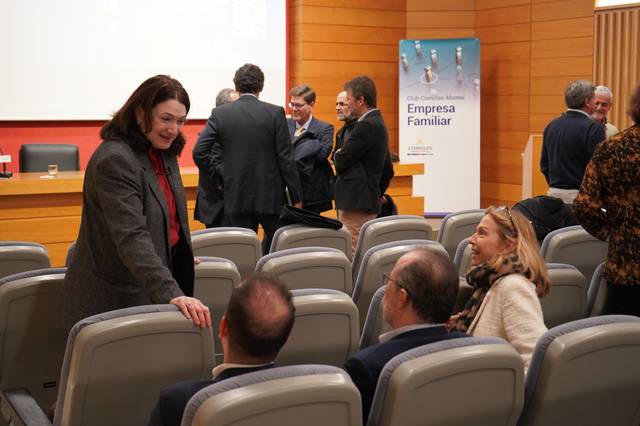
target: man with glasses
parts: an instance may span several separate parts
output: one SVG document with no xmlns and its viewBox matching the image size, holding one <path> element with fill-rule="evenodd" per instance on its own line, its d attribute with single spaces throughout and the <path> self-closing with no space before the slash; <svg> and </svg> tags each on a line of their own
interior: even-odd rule
<svg viewBox="0 0 640 426">
<path fill-rule="evenodd" d="M 453 263 L 443 254 L 423 248 L 408 252 L 398 259 L 391 272 L 383 278 L 386 286 L 383 302 L 383 319 L 391 326 L 392 330 L 379 336 L 380 343 L 361 350 L 350 357 L 345 364 L 345 369 L 349 374 L 361 393 L 364 425 L 366 424 L 379 376 L 386 363 L 395 356 L 408 350 L 430 343 L 446 339 L 464 337 L 464 333 L 447 331 L 444 324 L 449 318 L 456 300 L 459 286 L 458 277 Z"/>
<path fill-rule="evenodd" d="M 333 209 L 333 194 L 335 177 L 327 159 L 332 148 L 333 126 L 330 124 L 315 118 L 312 113 L 316 98 L 316 93 L 312 88 L 306 85 L 300 85 L 291 89 L 289 106 L 292 118 L 287 120 L 290 134 L 293 145 L 293 154 L 301 180 L 303 195 L 303 208 L 318 213 Z"/>
</svg>

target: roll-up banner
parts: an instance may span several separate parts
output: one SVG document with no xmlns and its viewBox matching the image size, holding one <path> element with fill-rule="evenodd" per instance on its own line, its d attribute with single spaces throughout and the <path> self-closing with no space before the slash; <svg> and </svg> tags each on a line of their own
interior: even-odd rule
<svg viewBox="0 0 640 426">
<path fill-rule="evenodd" d="M 435 216 L 466 209 L 479 208 L 480 202 L 480 44 L 477 38 L 466 39 L 400 40 L 399 52 L 399 135 L 400 161 L 404 163 L 425 163 L 424 175 L 414 177 L 413 195 L 424 197 L 424 211 L 426 216 Z"/>
</svg>

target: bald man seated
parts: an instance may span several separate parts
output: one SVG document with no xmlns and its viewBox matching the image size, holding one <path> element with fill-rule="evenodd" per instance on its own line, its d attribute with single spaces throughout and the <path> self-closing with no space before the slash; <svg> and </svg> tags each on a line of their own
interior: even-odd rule
<svg viewBox="0 0 640 426">
<path fill-rule="evenodd" d="M 162 391 L 159 399 L 151 414 L 149 425 L 156 426 L 179 426 L 186 406 L 191 397 L 200 390 L 214 383 L 239 375 L 273 367 L 275 358 L 287 340 L 293 326 L 295 310 L 290 292 L 280 281 L 264 276 L 256 275 L 244 281 L 233 290 L 229 303 L 219 325 L 219 336 L 222 343 L 224 358 L 223 362 L 212 370 L 213 379 L 209 380 L 180 382 Z"/>
<path fill-rule="evenodd" d="M 361 393 L 364 425 L 366 424 L 379 376 L 386 363 L 394 357 L 410 349 L 437 341 L 454 338 L 467 337 L 464 333 L 446 331 L 444 324 L 450 317 L 457 295 L 459 286 L 458 277 L 453 264 L 445 255 L 424 249 L 417 249 L 407 253 L 398 260 L 389 275 L 385 274 L 386 289 L 383 300 L 383 318 L 393 329 L 379 337 L 380 343 L 357 352 L 348 359 L 345 365 L 346 370 Z"/>
</svg>

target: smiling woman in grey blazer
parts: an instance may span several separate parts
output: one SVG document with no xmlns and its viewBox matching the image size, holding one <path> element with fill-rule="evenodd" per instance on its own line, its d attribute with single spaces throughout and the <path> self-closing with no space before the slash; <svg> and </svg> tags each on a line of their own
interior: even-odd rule
<svg viewBox="0 0 640 426">
<path fill-rule="evenodd" d="M 64 313 L 66 326 L 70 328 L 82 318 L 111 310 L 145 304 L 170 303 L 178 306 L 185 316 L 201 327 L 211 326 L 210 310 L 193 296 L 194 262 L 190 239 L 185 196 L 177 159 L 185 144 L 182 128 L 190 105 L 188 94 L 178 81 L 167 76 L 158 75 L 147 80 L 138 87 L 125 104 L 101 130 L 102 141 L 89 162 L 84 177 L 82 219 L 76 246 L 65 278 L 64 289 Z"/>
</svg>

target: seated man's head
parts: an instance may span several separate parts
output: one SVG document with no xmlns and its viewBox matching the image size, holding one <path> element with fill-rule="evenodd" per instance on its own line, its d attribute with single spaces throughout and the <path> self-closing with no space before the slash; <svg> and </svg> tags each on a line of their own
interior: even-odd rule
<svg viewBox="0 0 640 426">
<path fill-rule="evenodd" d="M 223 346 L 225 363 L 256 364 L 270 362 L 274 360 L 281 348 L 287 340 L 293 326 L 295 310 L 290 292 L 281 282 L 274 278 L 262 275 L 257 275 L 247 279 L 234 289 L 225 313 L 221 320 L 219 333 Z"/>
<path fill-rule="evenodd" d="M 445 255 L 427 249 L 421 248 L 409 252 L 399 258 L 391 272 L 387 275 L 385 281 L 387 285 L 383 301 L 383 313 L 385 321 L 394 329 L 409 325 L 429 323 L 445 323 L 451 314 L 457 295 L 459 286 L 458 277 L 453 264 Z"/>
</svg>

